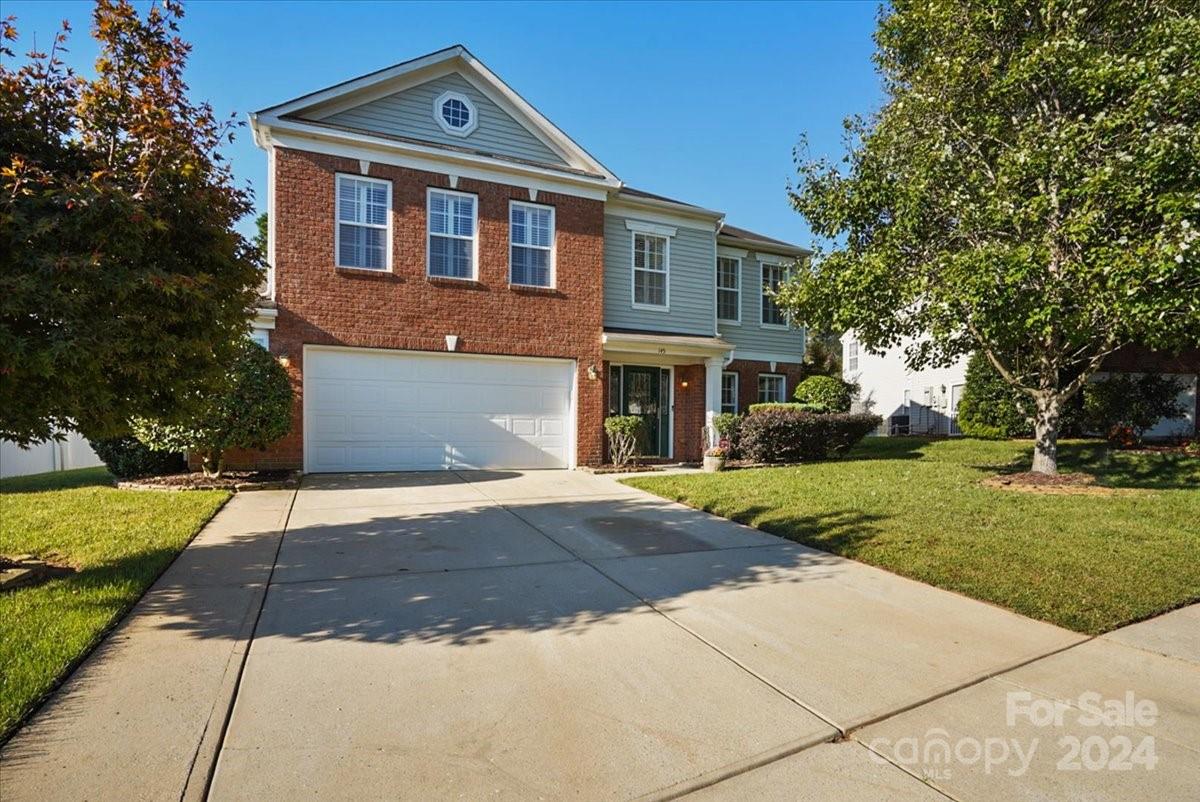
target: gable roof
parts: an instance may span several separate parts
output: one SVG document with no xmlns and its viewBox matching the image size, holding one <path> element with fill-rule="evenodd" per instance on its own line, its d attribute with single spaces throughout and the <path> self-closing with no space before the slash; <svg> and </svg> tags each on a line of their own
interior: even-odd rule
<svg viewBox="0 0 1200 802">
<path fill-rule="evenodd" d="M 306 127 L 313 126 L 332 132 L 343 131 L 422 146 L 428 146 L 520 163 L 527 161 L 470 148 L 466 143 L 454 146 L 362 130 L 328 122 L 327 118 L 347 110 L 452 73 L 457 73 L 526 129 L 566 163 L 528 162 L 530 166 L 600 179 L 611 187 L 620 186 L 620 179 L 493 73 L 462 45 L 454 45 L 260 110 L 251 115 L 257 138 L 259 126 L 293 125 Z"/>
</svg>

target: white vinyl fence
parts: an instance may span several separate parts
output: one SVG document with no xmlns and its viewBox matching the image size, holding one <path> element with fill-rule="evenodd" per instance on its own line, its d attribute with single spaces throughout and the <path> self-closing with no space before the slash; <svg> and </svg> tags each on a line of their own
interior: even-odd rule
<svg viewBox="0 0 1200 802">
<path fill-rule="evenodd" d="M 84 437 L 76 432 L 68 432 L 64 441 L 53 440 L 33 445 L 25 450 L 12 441 L 0 440 L 0 478 L 97 466 L 103 464 Z"/>
</svg>

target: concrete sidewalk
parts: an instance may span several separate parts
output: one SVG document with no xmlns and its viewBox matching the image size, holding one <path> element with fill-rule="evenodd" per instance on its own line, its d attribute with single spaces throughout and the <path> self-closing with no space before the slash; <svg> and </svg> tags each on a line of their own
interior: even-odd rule
<svg viewBox="0 0 1200 802">
<path fill-rule="evenodd" d="M 202 798 L 237 684 L 247 643 L 261 604 L 294 491 L 263 491 L 235 495 L 165 572 L 114 631 L 94 651 L 34 717 L 5 746 L 0 755 L 0 796 L 5 800 L 72 800 L 95 799 L 148 800 Z"/>
<path fill-rule="evenodd" d="M 1094 640 L 659 499 L 605 478 L 576 472 L 488 472 L 307 477 L 300 492 L 238 495 L 189 547 L 129 617 L 0 755 L 5 799 L 211 799 L 519 796 L 771 798 L 1049 798 L 1137 789 L 1168 800 L 1197 780 L 1196 607 Z M 1160 740 L 1161 771 L 1109 776 L 1066 774 L 1037 762 L 1022 778 L 1000 777 L 978 765 L 952 765 L 949 774 L 906 762 L 901 739 L 939 727 L 959 738 L 987 738 L 1013 688 L 1037 698 L 1131 691 L 1158 702 L 1162 715 L 1148 732 Z M 1030 734 L 1007 726 L 994 734 L 1020 738 Z"/>
</svg>

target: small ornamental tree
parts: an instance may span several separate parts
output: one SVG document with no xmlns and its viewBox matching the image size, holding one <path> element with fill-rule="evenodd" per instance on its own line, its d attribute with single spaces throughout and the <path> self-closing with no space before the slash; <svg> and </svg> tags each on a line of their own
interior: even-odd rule
<svg viewBox="0 0 1200 802">
<path fill-rule="evenodd" d="M 290 430 L 293 396 L 287 372 L 264 348 L 248 340 L 244 340 L 236 346 L 236 356 L 229 366 L 220 390 L 197 400 L 190 406 L 198 412 L 182 423 L 136 418 L 131 423 L 135 437 L 153 450 L 189 451 L 200 457 L 204 473 L 209 476 L 220 476 L 224 468 L 223 452 L 230 448 L 263 448 L 286 434 Z"/>
<path fill-rule="evenodd" d="M 1007 383 L 1030 399 L 1036 440 L 1033 471 L 1057 473 L 1057 442 L 1065 404 L 1080 391 L 1109 354 L 1129 343 L 1168 350 L 1196 340 L 1200 327 L 1200 20 L 1195 0 L 1035 0 L 934 2 L 894 0 L 879 13 L 875 59 L 886 97 L 878 114 L 847 121 L 847 155 L 839 163 L 798 153 L 798 175 L 791 202 L 829 247 L 824 255 L 796 268 L 795 278 L 779 290 L 776 301 L 794 317 L 819 330 L 851 331 L 873 352 L 905 344 L 909 369 L 946 365 L 966 353 L 981 352 Z"/>
<path fill-rule="evenodd" d="M 816 375 L 800 381 L 795 390 L 793 396 L 800 404 L 817 405 L 832 413 L 844 413 L 850 410 L 854 396 L 858 389 L 856 385 L 832 376 Z"/>
<path fill-rule="evenodd" d="M 238 186 L 219 149 L 231 140 L 238 121 L 218 118 L 209 104 L 191 100 L 183 72 L 191 46 L 178 35 L 182 6 L 175 0 L 147 4 L 142 15 L 129 0 L 97 0 L 91 30 L 99 50 L 92 76 L 77 75 L 63 63 L 69 32 L 66 24 L 47 50 L 15 57 L 16 21 L 11 17 L 0 21 L 0 435 L 24 445 L 73 427 L 94 438 L 125 434 L 130 417 L 173 417 L 198 383 L 217 380 L 234 344 L 244 336 L 260 273 L 259 251 L 233 228 L 252 208 L 250 190 Z"/>
</svg>

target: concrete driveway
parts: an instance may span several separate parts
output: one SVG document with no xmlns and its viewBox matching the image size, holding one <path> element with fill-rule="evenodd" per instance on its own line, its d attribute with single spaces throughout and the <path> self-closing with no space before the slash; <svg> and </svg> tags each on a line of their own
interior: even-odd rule
<svg viewBox="0 0 1200 802">
<path fill-rule="evenodd" d="M 364 798 L 516 797 L 663 798 L 701 790 L 706 796 L 944 799 L 913 767 L 856 737 L 983 687 L 985 680 L 1084 642 L 1081 636 L 652 497 L 602 476 L 558 471 L 309 476 L 293 499 L 260 493 L 237 496 L 149 594 L 177 592 L 170 604 L 142 604 L 114 636 L 121 651 L 93 656 L 53 702 L 8 746 L 2 758 L 14 798 Z M 132 675 L 153 683 L 155 672 L 188 676 L 192 694 L 134 704 Z M 159 756 L 152 777 L 138 777 L 150 754 L 190 738 L 175 762 Z M 121 750 L 94 743 L 116 720 L 127 734 Z M 165 657 L 144 631 L 177 640 Z M 996 785 L 997 797 L 1013 796 L 1012 786 Z"/>
</svg>

